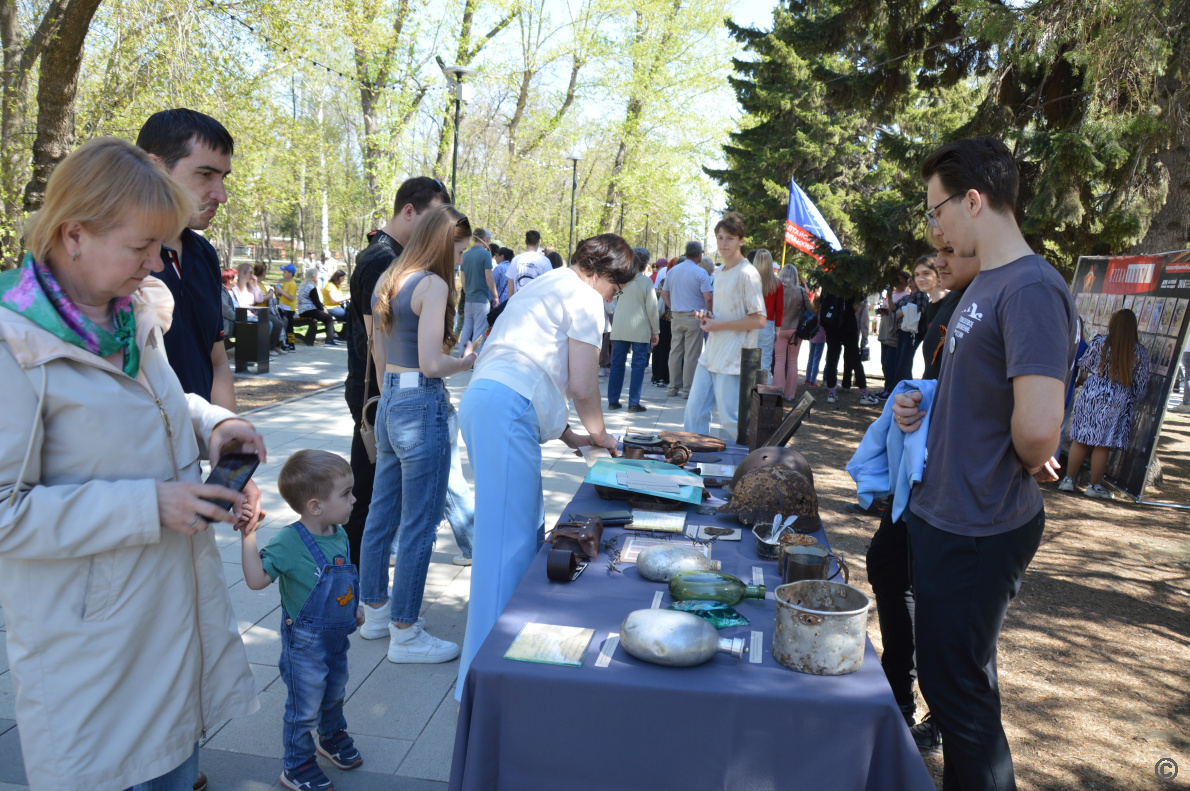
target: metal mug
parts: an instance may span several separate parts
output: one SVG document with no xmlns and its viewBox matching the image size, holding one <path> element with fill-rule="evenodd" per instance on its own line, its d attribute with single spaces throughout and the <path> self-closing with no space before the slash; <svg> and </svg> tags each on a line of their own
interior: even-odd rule
<svg viewBox="0 0 1190 791">
<path fill-rule="evenodd" d="M 842 554 L 835 555 L 822 546 L 794 546 L 784 546 L 781 553 L 782 579 L 784 584 L 805 580 L 823 580 L 834 579 L 841 571 L 845 585 L 849 582 L 849 569 Z M 831 559 L 836 562 L 838 569 L 834 575 L 828 575 Z"/>
</svg>

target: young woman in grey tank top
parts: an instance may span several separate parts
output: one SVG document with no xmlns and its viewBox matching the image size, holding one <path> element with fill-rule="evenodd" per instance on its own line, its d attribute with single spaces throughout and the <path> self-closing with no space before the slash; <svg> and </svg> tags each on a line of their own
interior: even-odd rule
<svg viewBox="0 0 1190 791">
<path fill-rule="evenodd" d="M 455 416 L 443 378 L 472 367 L 477 356 L 468 342 L 460 359 L 448 355 L 458 339 L 453 330 L 457 298 L 453 273 L 472 235 L 468 219 L 449 205 L 431 209 L 419 222 L 401 256 L 392 262 L 375 289 L 373 305 L 373 359 L 378 371 L 383 373 L 382 393 L 376 416 L 377 467 L 372 501 L 361 544 L 361 600 L 365 605 L 366 620 L 360 636 L 371 639 L 390 637 L 388 660 L 398 663 L 435 663 L 453 660 L 460 652 L 457 644 L 435 638 L 424 631 L 419 615 L 428 567 L 438 524 L 444 517 L 451 458 L 451 425 Z M 399 542 L 390 598 L 388 583 L 389 556 L 395 535 Z"/>
</svg>

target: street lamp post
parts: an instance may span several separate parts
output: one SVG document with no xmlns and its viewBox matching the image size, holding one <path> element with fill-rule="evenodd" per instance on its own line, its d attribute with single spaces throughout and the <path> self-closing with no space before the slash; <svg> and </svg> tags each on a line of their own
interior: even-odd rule
<svg viewBox="0 0 1190 791">
<path fill-rule="evenodd" d="M 475 70 L 457 65 L 443 67 L 443 71 L 449 78 L 454 78 L 455 106 L 453 151 L 452 162 L 451 189 L 451 199 L 453 203 L 457 200 L 456 189 L 460 112 L 461 104 L 464 99 L 462 78 L 476 74 Z"/>
<path fill-rule="evenodd" d="M 566 159 L 572 162 L 572 197 L 570 219 L 570 237 L 567 260 L 567 265 L 569 265 L 573 255 L 574 247 L 575 206 L 577 183 L 577 163 L 583 159 L 578 153 L 571 153 Z"/>
</svg>

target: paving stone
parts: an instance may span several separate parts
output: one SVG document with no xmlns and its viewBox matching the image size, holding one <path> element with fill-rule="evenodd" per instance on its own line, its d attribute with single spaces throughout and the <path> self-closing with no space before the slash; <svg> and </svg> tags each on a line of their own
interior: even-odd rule
<svg viewBox="0 0 1190 791">
<path fill-rule="evenodd" d="M 354 733 L 351 736 L 365 761 L 360 768 L 370 773 L 394 775 L 415 742 Z M 329 775 L 334 767 L 324 758 L 319 759 L 334 784 L 339 785 L 340 777 L 356 772 L 341 772 L 336 776 Z"/>
<path fill-rule="evenodd" d="M 449 781 L 453 754 L 454 741 L 459 705 L 453 698 L 453 686 L 398 769 L 400 775 L 444 782 Z"/>
<path fill-rule="evenodd" d="M 279 614 L 275 614 L 272 618 L 267 618 L 241 634 L 249 662 L 260 664 L 276 664 L 280 657 Z"/>
<path fill-rule="evenodd" d="M 15 720 L 7 719 L 0 719 L 0 734 L 2 734 L 17 726 Z"/>
<path fill-rule="evenodd" d="M 0 675 L 7 673 L 9 668 L 6 647 L 6 633 L 0 631 Z"/>
<path fill-rule="evenodd" d="M 15 692 L 13 686 L 11 673 L 6 672 L 0 676 L 0 719 L 10 719 L 15 720 Z"/>
<path fill-rule="evenodd" d="M 261 706 L 257 712 L 249 716 L 232 720 L 222 727 L 217 734 L 206 743 L 206 750 L 221 750 L 280 759 L 283 755 L 282 738 L 283 717 L 286 698 L 285 692 L 266 692 L 258 695 Z"/>
<path fill-rule="evenodd" d="M 263 760 L 258 757 L 227 751 L 204 748 L 200 749 L 199 764 L 200 770 L 208 776 L 209 788 L 221 791 L 264 791 L 280 787 L 278 780 L 282 766 L 281 759 Z"/>
<path fill-rule="evenodd" d="M 19 731 L 13 726 L 0 736 L 0 782 L 23 786 L 29 784 L 24 769 L 20 748 Z"/>
<path fill-rule="evenodd" d="M 452 686 L 458 674 L 458 661 L 440 664 L 413 664 L 395 665 L 387 661 L 381 662 L 355 694 L 346 702 L 345 713 L 351 732 L 404 740 L 416 740 Z"/>
<path fill-rule="evenodd" d="M 28 791 L 28 786 L 0 782 L 0 791 Z"/>
<path fill-rule="evenodd" d="M 280 602 L 279 593 L 275 585 L 256 591 L 249 589 L 246 582 L 241 581 L 229 587 L 229 593 L 241 635 L 259 622 L 268 618 L 270 614 L 280 609 Z"/>
<path fill-rule="evenodd" d="M 279 680 L 280 672 L 276 663 L 270 665 L 250 663 L 250 668 L 254 678 L 256 691 L 262 693 Z"/>
</svg>

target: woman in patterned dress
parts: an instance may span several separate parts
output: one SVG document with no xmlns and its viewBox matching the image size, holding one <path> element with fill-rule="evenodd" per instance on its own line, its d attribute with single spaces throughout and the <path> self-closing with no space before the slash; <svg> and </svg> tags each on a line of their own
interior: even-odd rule
<svg viewBox="0 0 1190 791">
<path fill-rule="evenodd" d="M 1148 386 L 1150 366 L 1148 350 L 1137 340 L 1137 318 L 1131 309 L 1120 309 L 1112 315 L 1107 336 L 1100 335 L 1093 339 L 1079 363 L 1079 372 L 1088 376 L 1074 409 L 1069 434 L 1071 441 L 1067 470 L 1076 476 L 1089 451 L 1091 458 L 1091 485 L 1083 493 L 1092 498 L 1113 499 L 1110 491 L 1102 485 L 1110 448 L 1128 448 L 1131 433 L 1133 405 L 1144 396 Z M 1058 484 L 1061 491 L 1073 492 L 1075 488 L 1071 477 L 1067 476 Z"/>
</svg>

